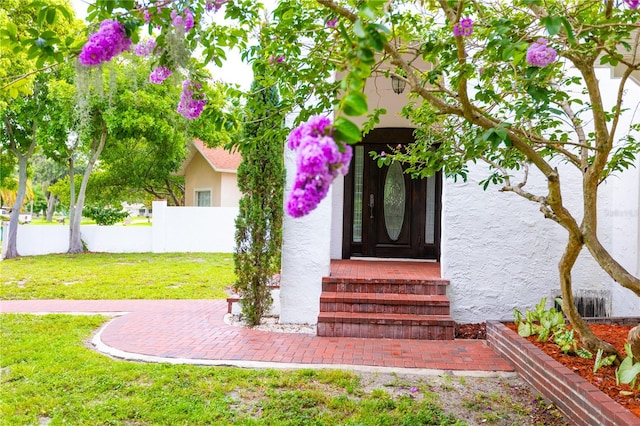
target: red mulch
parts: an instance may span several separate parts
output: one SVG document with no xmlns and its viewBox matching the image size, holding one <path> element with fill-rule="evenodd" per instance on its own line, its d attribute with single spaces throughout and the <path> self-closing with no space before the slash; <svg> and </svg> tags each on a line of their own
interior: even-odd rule
<svg viewBox="0 0 640 426">
<path fill-rule="evenodd" d="M 563 354 L 556 345 L 551 342 L 536 342 L 537 336 L 531 336 L 528 340 L 557 361 L 584 378 L 621 405 L 625 407 L 640 418 L 640 391 L 631 389 L 630 385 L 616 385 L 615 366 L 601 367 L 594 375 L 593 371 L 595 356 L 593 360 Z M 593 324 L 589 326 L 597 336 L 615 346 L 622 356 L 625 357 L 624 346 L 627 340 L 628 332 L 634 325 Z M 633 392 L 630 396 L 620 395 L 621 391 Z M 515 330 L 515 324 L 506 324 L 510 328 Z"/>
</svg>

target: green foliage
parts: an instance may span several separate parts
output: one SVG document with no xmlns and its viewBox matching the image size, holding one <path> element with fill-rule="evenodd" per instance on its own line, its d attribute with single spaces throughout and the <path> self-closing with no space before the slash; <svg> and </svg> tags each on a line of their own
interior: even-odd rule
<svg viewBox="0 0 640 426">
<path fill-rule="evenodd" d="M 517 309 L 514 310 L 515 321 L 518 328 L 518 334 L 523 337 L 528 337 L 534 335 L 538 335 L 538 341 L 546 341 L 558 331 L 564 328 L 565 324 L 563 313 L 553 308 L 546 309 L 546 298 L 542 298 L 532 311 L 526 310 L 524 315 Z"/>
<path fill-rule="evenodd" d="M 227 290 L 235 281 L 232 255 L 225 253 L 166 253 L 161 254 L 143 253 L 114 254 L 110 253 L 86 253 L 75 255 L 54 255 L 21 257 L 14 260 L 3 260 L 0 284 L 0 300 L 41 299 L 88 300 L 113 299 L 225 299 L 228 295 Z"/>
<path fill-rule="evenodd" d="M 83 25 L 76 20 L 68 0 L 46 0 L 38 1 L 4 0 L 0 5 L 0 77 L 0 105 L 11 100 L 32 93 L 34 77 L 31 73 L 35 70 L 64 62 L 79 49 L 84 40 L 81 34 Z"/>
<path fill-rule="evenodd" d="M 129 216 L 129 213 L 120 209 L 109 207 L 85 206 L 83 210 L 83 215 L 89 218 L 94 220 L 98 225 L 107 226 L 116 224 L 124 219 Z"/>
<path fill-rule="evenodd" d="M 594 363 L 593 373 L 595 374 L 601 367 L 605 366 L 609 366 L 613 365 L 617 358 L 617 355 L 613 354 L 605 357 L 603 357 L 603 350 L 599 349 L 596 354 L 596 357 Z"/>
<path fill-rule="evenodd" d="M 625 358 L 621 363 L 616 371 L 616 378 L 617 384 L 623 383 L 624 384 L 630 384 L 631 388 L 634 388 L 637 380 L 640 375 L 640 362 L 634 362 L 634 357 L 629 344 L 625 344 L 625 351 L 627 356 Z M 638 386 L 638 390 L 640 390 L 640 383 Z"/>
<path fill-rule="evenodd" d="M 236 220 L 236 244 L 234 256 L 236 274 L 238 278 L 235 287 L 241 297 L 242 312 L 248 324 L 257 325 L 268 311 L 272 303 L 270 283 L 274 274 L 279 273 L 282 238 L 282 231 L 284 172 L 284 146 L 283 117 L 279 111 L 279 97 L 274 87 L 264 87 L 258 74 L 252 86 L 252 94 L 247 103 L 242 142 L 237 147 L 242 155 L 242 162 L 238 169 L 238 186 L 242 194 L 239 204 L 239 214 Z"/>
<path fill-rule="evenodd" d="M 519 335 L 523 337 L 536 336 L 538 341 L 545 342 L 551 339 L 560 349 L 564 354 L 575 354 L 583 358 L 592 358 L 592 354 L 587 350 L 578 345 L 578 340 L 574 335 L 574 329 L 567 329 L 564 317 L 562 312 L 554 308 L 546 309 L 546 298 L 542 298 L 532 311 L 526 309 L 524 316 L 518 309 L 514 309 L 514 321 L 517 327 Z M 556 301 L 560 305 L 562 301 L 559 297 Z"/>
</svg>

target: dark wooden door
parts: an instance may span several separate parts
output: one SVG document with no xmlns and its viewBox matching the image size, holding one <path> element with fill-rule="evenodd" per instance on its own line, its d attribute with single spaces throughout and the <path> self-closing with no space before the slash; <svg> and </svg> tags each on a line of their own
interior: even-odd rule
<svg viewBox="0 0 640 426">
<path fill-rule="evenodd" d="M 357 150 L 355 157 L 358 164 L 353 164 L 350 173 L 345 181 L 345 232 L 350 238 L 343 240 L 343 257 L 359 256 L 397 258 L 418 258 L 439 260 L 440 250 L 440 196 L 441 179 L 439 175 L 423 179 L 412 179 L 410 175 L 403 173 L 404 167 L 399 163 L 393 163 L 389 166 L 379 167 L 371 157 L 371 152 L 379 153 L 398 143 L 408 143 L 406 129 L 399 129 L 395 132 L 385 128 L 386 132 L 372 132 L 374 136 L 380 136 L 374 140 L 369 136 Z"/>
</svg>

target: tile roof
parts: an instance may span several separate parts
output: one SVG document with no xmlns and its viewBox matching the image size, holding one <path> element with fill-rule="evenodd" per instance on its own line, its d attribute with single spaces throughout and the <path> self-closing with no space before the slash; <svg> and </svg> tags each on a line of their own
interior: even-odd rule
<svg viewBox="0 0 640 426">
<path fill-rule="evenodd" d="M 230 152 L 221 147 L 210 148 L 205 145 L 204 142 L 198 139 L 194 139 L 193 143 L 195 148 L 200 152 L 211 165 L 215 171 L 222 172 L 236 172 L 242 160 L 240 153 L 238 151 Z"/>
</svg>

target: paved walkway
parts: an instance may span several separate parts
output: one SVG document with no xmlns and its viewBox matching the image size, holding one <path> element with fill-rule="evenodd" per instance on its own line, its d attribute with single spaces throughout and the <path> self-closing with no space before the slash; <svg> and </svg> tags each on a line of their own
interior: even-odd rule
<svg viewBox="0 0 640 426">
<path fill-rule="evenodd" d="M 259 368 L 337 368 L 359 370 L 410 372 L 416 374 L 441 374 L 448 371 L 458 375 L 493 376 L 509 376 L 515 374 L 513 368 L 481 340 L 429 341 L 398 339 L 379 339 L 319 337 L 311 334 L 265 332 L 229 325 L 224 320 L 228 304 L 223 300 L 156 300 L 84 301 L 43 300 L 39 301 L 0 301 L 0 313 L 95 313 L 115 316 L 93 337 L 93 343 L 98 351 L 115 357 L 129 360 L 206 365 L 224 365 Z"/>
</svg>

